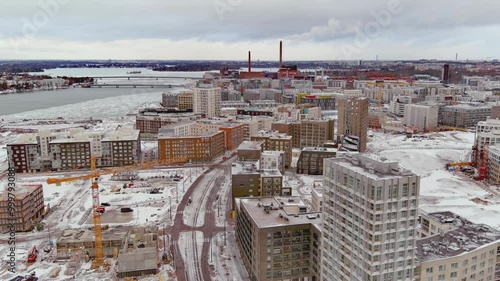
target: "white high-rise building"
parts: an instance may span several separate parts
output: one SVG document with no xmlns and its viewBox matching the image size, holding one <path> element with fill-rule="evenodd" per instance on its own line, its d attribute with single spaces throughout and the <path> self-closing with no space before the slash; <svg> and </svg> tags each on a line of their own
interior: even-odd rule
<svg viewBox="0 0 500 281">
<path fill-rule="evenodd" d="M 347 154 L 343 157 L 324 159 L 324 192 L 322 250 L 322 269 L 321 280 L 328 281 L 332 280 L 341 281 L 372 281 L 399 280 L 412 281 L 416 264 L 415 255 L 417 217 L 420 177 L 411 172 L 399 167 L 398 163 L 374 156 L 362 154 Z"/>
<path fill-rule="evenodd" d="M 208 86 L 200 85 L 200 87 L 194 88 L 193 101 L 193 109 L 194 113 L 205 114 L 207 119 L 208 118 L 216 117 L 220 115 L 221 105 L 221 88 L 213 87 L 209 84 Z"/>
<path fill-rule="evenodd" d="M 439 109 L 438 105 L 429 105 L 411 104 L 407 104 L 404 108 L 404 115 L 403 124 L 409 126 L 413 127 L 421 131 L 432 131 L 436 129 L 438 124 Z"/>
</svg>

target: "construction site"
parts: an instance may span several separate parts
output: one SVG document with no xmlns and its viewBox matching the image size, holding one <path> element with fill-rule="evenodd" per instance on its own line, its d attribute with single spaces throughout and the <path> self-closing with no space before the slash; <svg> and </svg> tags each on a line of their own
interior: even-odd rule
<svg viewBox="0 0 500 281">
<path fill-rule="evenodd" d="M 44 203 L 53 206 L 36 229 L 29 233 L 18 233 L 18 243 L 23 250 L 17 254 L 22 263 L 18 267 L 28 273 L 22 280 L 36 280 L 41 277 L 46 280 L 63 276 L 79 276 L 85 280 L 109 275 L 109 280 L 116 278 L 127 280 L 143 276 L 156 276 L 160 279 L 159 270 L 163 265 L 167 266 L 172 261 L 169 234 L 165 232 L 165 227 L 171 227 L 173 223 L 172 216 L 180 200 L 191 184 L 205 169 L 197 167 L 183 167 L 187 162 L 185 158 L 165 161 L 151 161 L 140 164 L 108 169 L 97 169 L 95 165 L 96 159 L 92 156 L 90 172 L 72 176 L 53 177 L 45 178 L 40 175 L 28 175 L 20 179 L 21 182 L 40 182 L 44 179 L 45 183 L 34 186 L 40 189 L 33 189 L 32 193 L 43 189 L 45 196 L 40 204 L 43 212 Z M 16 278 L 5 272 L 0 272 L 0 279 Z M 36 269 L 36 275 L 28 274 L 33 269 Z"/>
</svg>

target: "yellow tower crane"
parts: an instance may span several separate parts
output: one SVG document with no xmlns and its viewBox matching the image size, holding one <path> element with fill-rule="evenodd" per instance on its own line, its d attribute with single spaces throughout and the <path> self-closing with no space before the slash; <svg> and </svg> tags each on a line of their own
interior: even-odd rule
<svg viewBox="0 0 500 281">
<path fill-rule="evenodd" d="M 92 208 L 94 229 L 95 245 L 95 257 L 92 264 L 92 268 L 99 268 L 104 266 L 104 257 L 102 245 L 102 238 L 101 221 L 99 209 L 100 205 L 99 198 L 99 190 L 98 179 L 101 175 L 112 174 L 116 174 L 122 171 L 133 169 L 137 169 L 137 170 L 150 168 L 156 165 L 162 165 L 183 164 L 187 162 L 187 158 L 170 159 L 166 160 L 150 161 L 139 164 L 107 169 L 97 170 L 96 167 L 96 157 L 91 156 L 91 172 L 88 174 L 74 177 L 58 178 L 48 178 L 46 183 L 51 184 L 61 185 L 61 183 L 69 182 L 81 179 L 91 179 L 92 199 Z"/>
<path fill-rule="evenodd" d="M 384 81 L 382 80 L 377 80 L 376 83 L 377 87 L 379 88 L 377 100 L 378 100 L 377 104 L 379 113 L 383 112 L 382 111 L 382 107 L 383 93 L 383 89 Z"/>
</svg>

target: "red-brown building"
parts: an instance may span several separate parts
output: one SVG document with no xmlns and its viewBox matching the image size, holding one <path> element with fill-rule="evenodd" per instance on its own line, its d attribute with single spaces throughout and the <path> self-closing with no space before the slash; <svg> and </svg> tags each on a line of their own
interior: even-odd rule
<svg viewBox="0 0 500 281">
<path fill-rule="evenodd" d="M 185 136 L 159 135 L 158 140 L 159 158 L 160 160 L 184 158 L 185 157 L 192 161 L 210 161 L 219 156 L 224 154 L 225 136 L 223 130 L 218 132 L 211 132 L 202 134 Z"/>
<path fill-rule="evenodd" d="M 43 193 L 43 188 L 41 184 L 36 184 L 34 185 L 20 185 L 16 186 L 15 191 L 10 192 L 6 189 L 3 193 L 0 202 L 0 229 L 2 233 L 10 231 L 11 222 L 15 222 L 15 231 L 31 231 L 38 223 L 44 214 L 45 207 Z M 10 201 L 10 202 L 14 202 L 14 213 L 10 207 L 9 209 L 9 196 L 14 196 L 14 201 Z"/>
<path fill-rule="evenodd" d="M 244 128 L 244 124 L 234 123 L 228 123 L 228 124 L 219 128 L 219 130 L 223 131 L 225 134 L 225 139 L 226 149 L 229 150 L 233 150 L 239 147 L 239 146 L 244 140 L 245 131 Z"/>
<path fill-rule="evenodd" d="M 41 165 L 38 155 L 40 154 L 40 147 L 36 140 L 37 139 L 27 139 L 23 140 L 22 138 L 16 143 L 7 145 L 7 151 L 8 155 L 9 163 L 15 169 L 16 173 L 20 173 L 35 172 L 40 171 Z"/>
</svg>

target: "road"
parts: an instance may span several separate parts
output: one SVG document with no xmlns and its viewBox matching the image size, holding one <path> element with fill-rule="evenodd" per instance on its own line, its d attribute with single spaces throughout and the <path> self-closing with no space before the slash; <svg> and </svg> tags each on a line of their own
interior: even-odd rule
<svg viewBox="0 0 500 281">
<path fill-rule="evenodd" d="M 224 181 L 230 181 L 231 169 L 230 160 L 223 164 L 210 165 L 208 170 L 195 181 L 188 190 L 179 204 L 171 232 L 173 245 L 174 263 L 178 281 L 207 281 L 212 280 L 213 275 L 209 264 L 210 248 L 210 240 L 216 234 L 224 231 L 224 227 L 217 227 L 216 220 L 217 213 L 212 211 L 213 203 L 217 201 L 218 192 Z M 226 196 L 230 197 L 231 192 L 226 192 Z M 189 198 L 192 198 L 192 203 L 188 204 Z M 231 202 L 229 197 L 226 202 Z"/>
</svg>

